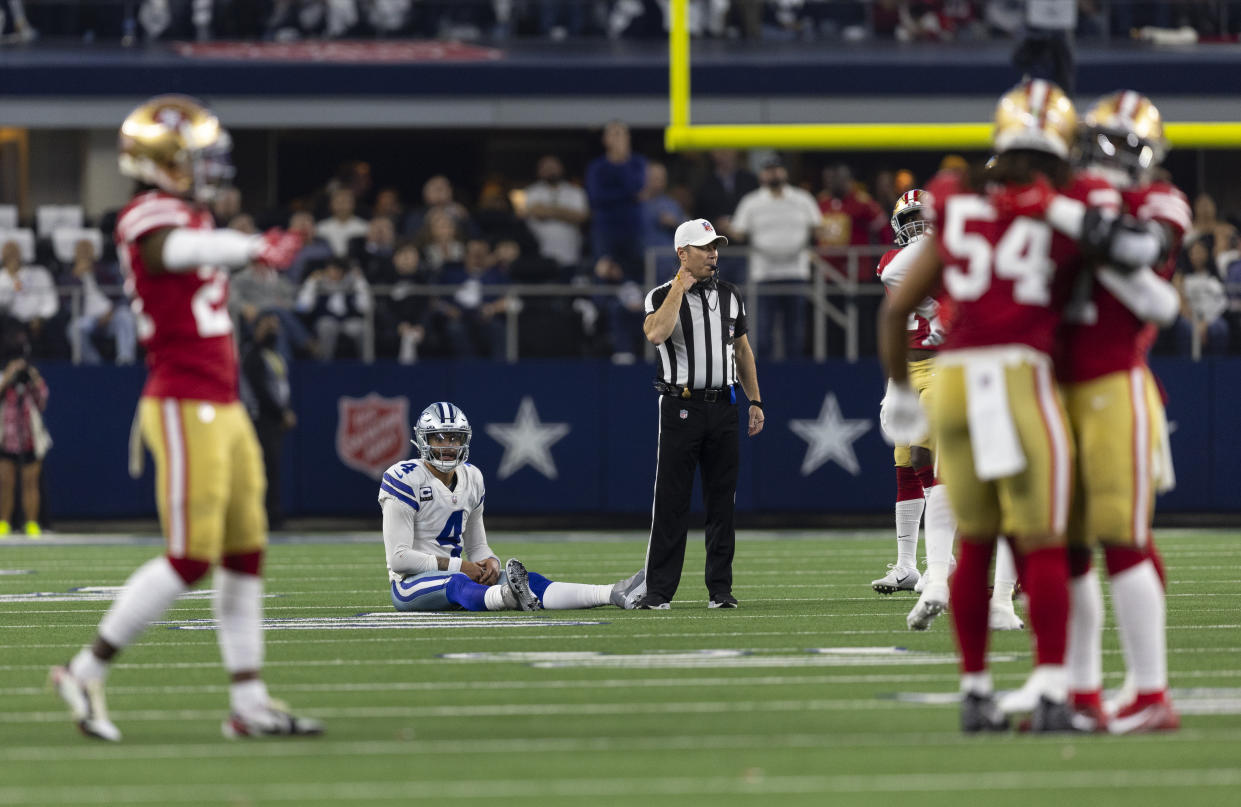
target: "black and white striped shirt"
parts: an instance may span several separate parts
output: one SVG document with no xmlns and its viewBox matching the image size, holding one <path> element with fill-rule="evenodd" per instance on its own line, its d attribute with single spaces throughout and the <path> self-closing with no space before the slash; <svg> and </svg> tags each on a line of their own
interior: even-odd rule
<svg viewBox="0 0 1241 807">
<path fill-rule="evenodd" d="M 740 293 L 733 284 L 719 280 L 715 289 L 706 289 L 701 282 L 685 293 L 680 306 L 679 317 L 669 337 L 657 347 L 659 358 L 659 380 L 693 389 L 716 389 L 737 383 L 734 340 L 746 334 L 746 314 Z M 658 310 L 668 295 L 673 280 L 650 290 L 645 299 L 645 312 L 648 316 Z"/>
</svg>

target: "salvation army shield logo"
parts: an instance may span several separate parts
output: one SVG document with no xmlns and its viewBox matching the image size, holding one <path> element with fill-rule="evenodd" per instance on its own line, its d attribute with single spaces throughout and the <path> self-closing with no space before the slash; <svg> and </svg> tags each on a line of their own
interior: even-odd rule
<svg viewBox="0 0 1241 807">
<path fill-rule="evenodd" d="M 338 457 L 347 466 L 378 480 L 389 466 L 408 455 L 410 435 L 408 399 L 404 397 L 388 398 L 372 393 L 363 398 L 340 397 L 338 401 L 338 423 L 336 442 Z"/>
</svg>

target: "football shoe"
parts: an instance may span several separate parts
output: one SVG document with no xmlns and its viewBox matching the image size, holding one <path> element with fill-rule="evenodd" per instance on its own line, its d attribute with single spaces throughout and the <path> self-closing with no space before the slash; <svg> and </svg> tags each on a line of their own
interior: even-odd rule
<svg viewBox="0 0 1241 807">
<path fill-rule="evenodd" d="M 962 732 L 975 733 L 983 731 L 1003 731 L 1008 729 L 1009 725 L 1008 717 L 998 708 L 993 695 L 982 695 L 970 692 L 963 696 L 960 715 Z"/>
<path fill-rule="evenodd" d="M 1180 728 L 1180 717 L 1165 693 L 1160 693 L 1157 700 L 1152 701 L 1140 697 L 1116 713 L 1108 723 L 1107 730 L 1113 734 L 1149 733 L 1159 731 L 1174 731 Z"/>
<path fill-rule="evenodd" d="M 121 732 L 109 719 L 102 681 L 83 682 L 73 675 L 66 666 L 53 666 L 49 673 L 49 683 L 69 708 L 71 714 L 77 726 L 84 735 L 107 741 L 116 742 L 121 741 Z"/>
<path fill-rule="evenodd" d="M 539 599 L 530 588 L 527 569 L 517 558 L 510 558 L 506 563 L 505 568 L 509 586 L 512 594 L 516 599 L 521 611 L 537 611 L 543 608 L 542 604 Z"/>
<path fill-rule="evenodd" d="M 920 631 L 927 630 L 936 617 L 947 609 L 949 601 L 949 590 L 946 582 L 932 581 L 924 590 L 920 596 L 918 601 L 907 616 L 907 625 L 910 630 Z"/>
<path fill-rule="evenodd" d="M 223 737 L 230 739 L 281 736 L 317 736 L 323 733 L 323 724 L 317 720 L 292 715 L 288 710 L 287 705 L 277 700 L 270 700 L 265 708 L 246 713 L 232 712 L 229 718 L 222 725 Z"/>
<path fill-rule="evenodd" d="M 996 601 L 992 600 L 989 609 L 989 628 L 994 631 L 1012 631 L 1025 629 L 1024 622 L 1017 614 L 1011 602 Z"/>
<path fill-rule="evenodd" d="M 617 607 L 628 610 L 633 609 L 636 601 L 646 593 L 646 576 L 645 567 L 630 577 L 613 584 L 610 596 L 611 603 Z"/>
<path fill-rule="evenodd" d="M 884 576 L 871 582 L 871 587 L 876 593 L 889 594 L 899 591 L 913 591 L 921 576 L 915 568 L 900 567 L 894 564 L 888 564 L 888 573 Z"/>
</svg>

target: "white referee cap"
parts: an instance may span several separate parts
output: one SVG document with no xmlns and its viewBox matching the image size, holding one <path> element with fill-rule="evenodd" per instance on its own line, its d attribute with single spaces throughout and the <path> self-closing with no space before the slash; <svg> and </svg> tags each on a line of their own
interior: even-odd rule
<svg viewBox="0 0 1241 807">
<path fill-rule="evenodd" d="M 728 237 L 718 234 L 712 224 L 705 219 L 695 219 L 681 223 L 675 232 L 674 241 L 675 248 L 679 249 L 686 246 L 706 246 L 710 244 L 728 245 Z"/>
</svg>

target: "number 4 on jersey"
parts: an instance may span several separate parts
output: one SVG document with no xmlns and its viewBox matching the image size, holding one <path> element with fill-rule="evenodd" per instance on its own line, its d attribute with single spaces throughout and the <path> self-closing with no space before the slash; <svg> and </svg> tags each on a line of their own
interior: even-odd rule
<svg viewBox="0 0 1241 807">
<path fill-rule="evenodd" d="M 463 529 L 462 523 L 465 510 L 457 510 L 449 516 L 436 540 L 442 546 L 451 547 L 450 555 L 455 558 L 460 557 L 462 553 L 461 536 Z"/>
</svg>

